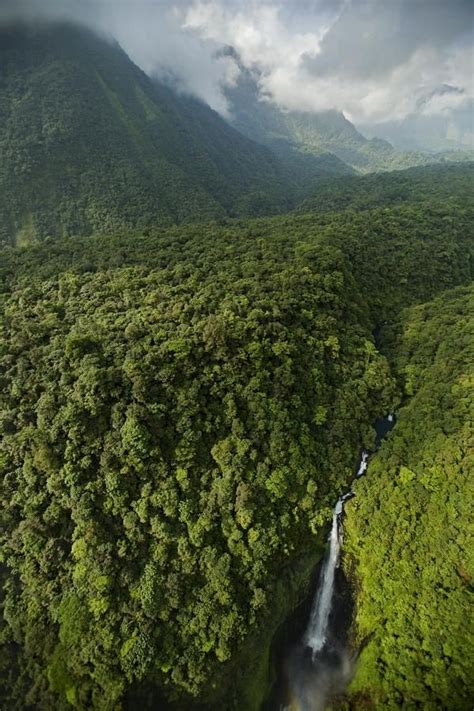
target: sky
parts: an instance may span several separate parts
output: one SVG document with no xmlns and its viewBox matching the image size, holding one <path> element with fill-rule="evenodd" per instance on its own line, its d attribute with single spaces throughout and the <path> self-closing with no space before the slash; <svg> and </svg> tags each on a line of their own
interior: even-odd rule
<svg viewBox="0 0 474 711">
<path fill-rule="evenodd" d="M 429 115 L 445 115 L 468 104 L 474 97 L 474 69 L 473 46 L 474 0 L 67 0 L 0 0 L 0 22 L 14 18 L 74 19 L 115 37 L 135 62 L 150 74 L 173 75 L 184 89 L 200 97 L 224 115 L 228 109 L 222 86 L 236 81 L 239 70 L 232 57 L 219 55 L 218 49 L 231 44 L 240 55 L 242 63 L 257 75 L 263 100 L 272 100 L 283 109 L 317 111 L 337 108 L 355 123 L 379 123 L 389 120 L 401 120 L 415 111 Z"/>
</svg>

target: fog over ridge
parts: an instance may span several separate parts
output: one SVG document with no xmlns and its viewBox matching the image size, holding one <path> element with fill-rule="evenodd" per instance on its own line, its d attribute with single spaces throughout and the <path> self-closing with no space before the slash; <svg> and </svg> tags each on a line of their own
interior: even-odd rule
<svg viewBox="0 0 474 711">
<path fill-rule="evenodd" d="M 221 87 L 236 80 L 239 70 L 234 59 L 217 51 L 224 45 L 234 46 L 246 68 L 255 69 L 262 95 L 285 109 L 309 111 L 340 110 L 352 121 L 375 124 L 389 120 L 401 120 L 415 112 L 431 115 L 446 115 L 470 104 L 473 98 L 473 37 L 474 5 L 468 0 L 301 0 L 290 2 L 279 0 L 33 0 L 0 0 L 0 23 L 16 20 L 73 20 L 114 36 L 135 62 L 149 74 L 173 75 L 182 88 L 196 95 L 225 115 L 228 106 Z"/>
</svg>

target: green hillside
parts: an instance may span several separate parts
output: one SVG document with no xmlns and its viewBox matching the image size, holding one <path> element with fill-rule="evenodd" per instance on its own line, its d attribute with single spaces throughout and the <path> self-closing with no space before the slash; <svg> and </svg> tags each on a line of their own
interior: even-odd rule
<svg viewBox="0 0 474 711">
<path fill-rule="evenodd" d="M 427 200 L 455 200 L 461 210 L 472 201 L 474 182 L 474 162 L 417 167 L 400 171 L 362 176 L 346 176 L 334 177 L 321 184 L 312 196 L 304 200 L 297 208 L 297 212 L 306 213 L 312 211 L 330 211 L 350 210 L 356 212 L 373 208 L 412 203 L 421 203 Z"/>
<path fill-rule="evenodd" d="M 177 95 L 145 76 L 117 45 L 76 26 L 61 25 L 0 28 L 0 241 L 25 244 L 48 235 L 81 234 L 148 225 L 207 220 L 228 215 L 246 215 L 283 211 L 291 202 L 291 191 L 286 174 L 269 151 L 251 142 L 226 124 L 216 113 L 196 100 Z"/>
<path fill-rule="evenodd" d="M 358 582 L 356 630 L 359 640 L 370 640 L 362 653 L 350 694 L 350 709 L 382 708 L 471 709 L 473 700 L 474 656 L 472 648 L 472 598 L 474 574 L 472 519 L 473 462 L 474 328 L 474 291 L 472 287 L 447 292 L 435 300 L 404 311 L 400 321 L 386 336 L 386 346 L 394 362 L 395 372 L 402 383 L 407 401 L 400 411 L 396 428 L 374 459 L 364 480 L 357 483 L 357 496 L 348 507 L 345 546 Z"/>
<path fill-rule="evenodd" d="M 22 248 L 4 247 L 0 252 L 1 315 L 0 388 L 1 552 L 4 578 L 1 691 L 4 708 L 116 709 L 156 703 L 163 695 L 183 711 L 196 703 L 207 709 L 257 709 L 267 690 L 269 641 L 281 617 L 292 608 L 287 578 L 309 554 L 317 556 L 334 501 L 350 482 L 361 445 L 373 444 L 372 422 L 397 402 L 394 378 L 372 335 L 374 328 L 409 307 L 472 278 L 472 206 L 456 200 L 456 181 L 449 178 L 444 198 L 358 212 L 291 214 L 274 218 L 123 232 L 108 236 L 61 238 Z"/>
</svg>

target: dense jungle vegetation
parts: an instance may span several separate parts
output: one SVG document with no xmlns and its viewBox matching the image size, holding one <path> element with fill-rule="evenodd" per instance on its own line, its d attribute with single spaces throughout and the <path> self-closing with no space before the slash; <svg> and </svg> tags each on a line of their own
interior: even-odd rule
<svg viewBox="0 0 474 711">
<path fill-rule="evenodd" d="M 438 200 L 454 199 L 461 206 L 471 202 L 474 177 L 474 163 L 466 161 L 465 165 L 452 164 L 418 167 L 386 173 L 371 174 L 363 176 L 340 176 L 325 180 L 318 188 L 316 193 L 302 202 L 298 208 L 299 212 L 305 213 L 311 211 L 337 211 L 346 209 L 357 211 L 400 204 L 431 202 Z"/>
<path fill-rule="evenodd" d="M 219 245 L 220 258 L 212 264 L 201 242 L 203 266 L 185 258 L 166 269 L 127 267 L 86 274 L 63 273 L 53 279 L 21 282 L 5 297 L 2 405 L 3 524 L 5 561 L 12 574 L 6 586 L 5 615 L 10 630 L 26 655 L 25 667 L 33 676 L 19 696 L 38 706 L 58 705 L 54 693 L 81 708 L 112 706 L 132 680 L 147 678 L 201 695 L 263 611 L 280 567 L 309 542 L 330 514 L 333 493 L 350 479 L 358 443 L 370 438 L 370 421 L 388 406 L 392 385 L 385 362 L 372 343 L 367 314 L 343 255 L 334 246 L 315 240 L 312 253 L 299 258 L 289 243 L 284 259 L 275 245 L 245 239 Z"/>
<path fill-rule="evenodd" d="M 6 247 L 1 251 L 0 270 L 0 289 L 8 291 L 23 279 L 56 277 L 67 269 L 82 274 L 132 266 L 163 270 L 174 269 L 197 270 L 200 279 L 204 279 L 224 260 L 235 261 L 230 270 L 255 269 L 253 258 L 245 259 L 245 250 L 256 254 L 255 261 L 264 271 L 267 259 L 285 264 L 292 258 L 301 264 L 317 253 L 321 241 L 343 251 L 363 302 L 369 306 L 369 317 L 372 328 L 397 314 L 401 308 L 414 301 L 424 301 L 452 285 L 469 281 L 473 268 L 472 244 L 473 204 L 468 188 L 468 176 L 460 183 L 464 186 L 456 197 L 457 181 L 449 174 L 453 187 L 447 198 L 357 212 L 353 211 L 290 214 L 274 218 L 251 220 L 225 220 L 205 225 L 189 225 L 166 229 L 146 229 L 142 232 L 126 231 L 112 235 L 99 235 L 92 238 L 75 237 L 52 240 L 22 249 Z"/>
<path fill-rule="evenodd" d="M 356 677 L 351 686 L 350 708 L 379 708 L 472 709 L 474 668 L 472 609 L 474 566 L 471 520 L 474 461 L 474 288 L 463 287 L 448 292 L 428 303 L 411 307 L 403 312 L 400 321 L 385 332 L 385 344 L 407 400 L 401 409 L 396 427 L 370 465 L 367 478 L 356 483 L 357 497 L 347 506 L 346 537 L 347 564 L 351 563 L 358 581 L 356 629 L 359 640 L 368 640 L 360 659 Z"/>
<path fill-rule="evenodd" d="M 7 709 L 125 708 L 138 689 L 154 687 L 182 708 L 190 708 L 192 698 L 209 708 L 243 709 L 241 689 L 234 690 L 235 660 L 252 670 L 256 660 L 244 656 L 249 635 L 272 623 L 270 615 L 281 572 L 315 547 L 335 499 L 352 478 L 360 446 L 370 446 L 374 438 L 371 422 L 398 402 L 397 383 L 372 334 L 383 322 L 395 320 L 402 309 L 428 300 L 444 290 L 472 280 L 472 205 L 459 185 L 464 175 L 439 199 L 356 212 L 293 214 L 275 218 L 128 231 L 109 236 L 62 238 L 23 248 L 4 247 L 0 252 L 1 316 L 0 388 L 1 541 L 4 586 L 2 642 L 2 700 Z M 406 318 L 414 319 L 428 307 L 415 307 Z M 413 338 L 420 338 L 420 345 L 425 332 L 414 323 Z M 394 371 L 398 378 L 406 367 L 399 358 Z M 416 471 L 415 463 L 406 458 L 406 467 Z"/>
</svg>

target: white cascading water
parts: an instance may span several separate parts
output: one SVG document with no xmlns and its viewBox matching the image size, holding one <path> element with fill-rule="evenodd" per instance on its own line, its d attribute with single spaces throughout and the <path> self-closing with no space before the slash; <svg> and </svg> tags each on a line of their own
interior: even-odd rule
<svg viewBox="0 0 474 711">
<path fill-rule="evenodd" d="M 321 583 L 318 589 L 312 609 L 309 623 L 306 635 L 306 645 L 312 649 L 314 655 L 323 649 L 326 642 L 327 629 L 331 607 L 333 592 L 335 571 L 338 562 L 340 546 L 339 531 L 339 514 L 335 511 L 333 515 L 332 526 L 331 532 L 329 538 L 329 552 L 324 562 L 321 577 Z"/>
<path fill-rule="evenodd" d="M 283 669 L 284 691 L 281 696 L 276 696 L 279 711 L 324 711 L 327 707 L 328 700 L 344 692 L 353 674 L 356 658 L 354 651 L 348 648 L 344 637 L 338 629 L 334 617 L 347 614 L 339 599 L 338 607 L 335 598 L 337 580 L 336 571 L 339 563 L 343 541 L 342 517 L 346 501 L 354 496 L 356 492 L 350 490 L 339 498 L 333 511 L 332 525 L 328 540 L 328 544 L 311 610 L 310 618 L 302 639 L 288 650 Z M 394 413 L 375 423 L 376 437 L 373 451 L 377 450 L 381 441 L 396 423 Z M 355 480 L 365 474 L 368 466 L 369 453 L 363 450 L 355 476 Z"/>
<path fill-rule="evenodd" d="M 354 492 L 350 491 L 339 499 L 334 509 L 331 532 L 328 539 L 329 545 L 328 553 L 324 561 L 319 585 L 312 608 L 309 622 L 305 637 L 305 643 L 311 649 L 314 656 L 324 649 L 327 639 L 328 626 L 332 603 L 334 586 L 335 572 L 338 565 L 341 542 L 340 521 L 345 501 L 353 496 Z M 368 453 L 363 450 L 356 477 L 360 477 L 365 473 L 368 463 Z"/>
<path fill-rule="evenodd" d="M 363 451 L 362 454 L 361 459 L 356 475 L 357 478 L 361 476 L 366 472 L 368 465 L 368 460 L 369 454 L 365 451 Z"/>
</svg>

